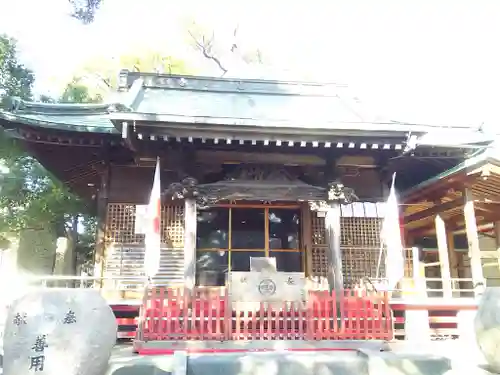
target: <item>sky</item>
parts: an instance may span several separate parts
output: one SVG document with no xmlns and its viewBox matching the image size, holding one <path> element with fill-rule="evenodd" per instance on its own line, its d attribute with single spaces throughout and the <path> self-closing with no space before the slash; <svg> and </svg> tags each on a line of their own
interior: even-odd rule
<svg viewBox="0 0 500 375">
<path fill-rule="evenodd" d="M 147 46 L 159 48 L 190 63 L 200 75 L 219 75 L 217 68 L 193 49 L 187 31 L 193 21 L 207 29 L 214 30 L 218 46 L 224 49 L 234 41 L 233 30 L 238 25 L 237 43 L 246 50 L 261 49 L 266 63 L 265 67 L 249 67 L 234 59 L 226 59 L 230 76 L 326 81 L 348 84 L 353 95 L 360 99 L 369 111 L 399 121 L 448 125 L 458 123 L 494 129 L 500 120 L 500 2 L 496 0 L 344 0 L 274 1 L 182 0 L 106 0 L 93 25 L 83 26 L 68 16 L 69 8 L 66 0 L 0 0 L 0 31 L 18 38 L 22 61 L 36 72 L 37 78 L 36 91 L 41 92 L 56 92 L 84 62 L 95 57 L 112 57 Z"/>
</svg>

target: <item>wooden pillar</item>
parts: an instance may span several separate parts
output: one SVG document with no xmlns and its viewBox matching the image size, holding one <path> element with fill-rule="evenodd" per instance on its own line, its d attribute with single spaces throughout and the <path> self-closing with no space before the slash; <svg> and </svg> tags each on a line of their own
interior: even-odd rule
<svg viewBox="0 0 500 375">
<path fill-rule="evenodd" d="M 302 242 L 304 258 L 305 265 L 304 267 L 305 275 L 309 277 L 313 276 L 312 249 L 312 218 L 311 211 L 308 204 L 305 203 L 301 205 L 302 217 L 301 221 L 302 233 Z"/>
<path fill-rule="evenodd" d="M 101 174 L 101 179 L 100 186 L 97 193 L 97 224 L 96 239 L 94 257 L 94 277 L 103 277 L 104 273 L 106 245 L 105 240 L 108 202 L 109 198 L 109 192 L 111 176 L 111 167 L 107 164 Z"/>
<path fill-rule="evenodd" d="M 459 265 L 459 261 L 458 256 L 455 250 L 454 235 L 453 231 L 447 230 L 446 234 L 447 238 L 448 253 L 450 266 L 450 273 L 452 280 L 452 293 L 459 297 L 459 284 L 458 280 L 460 276 L 458 270 Z"/>
<path fill-rule="evenodd" d="M 420 260 L 421 254 L 421 249 L 417 247 L 412 247 L 412 257 L 413 279 L 415 294 L 415 296 L 420 297 L 427 297 L 427 289 L 425 271 L 425 264 Z"/>
<path fill-rule="evenodd" d="M 500 269 L 500 221 L 496 221 L 494 224 L 495 239 L 496 249 L 497 261 L 499 269 Z"/>
<path fill-rule="evenodd" d="M 437 241 L 441 274 L 442 285 L 443 293 L 443 297 L 448 298 L 452 298 L 452 290 L 451 277 L 449 257 L 448 253 L 447 236 L 445 223 L 440 215 L 436 215 L 435 220 L 435 225 Z"/>
<path fill-rule="evenodd" d="M 405 339 L 411 341 L 424 342 L 429 339 L 429 314 L 427 310 L 413 309 L 409 309 L 405 311 Z M 417 304 L 425 303 L 427 292 L 425 276 L 425 266 L 420 259 L 420 251 L 422 250 L 417 247 L 412 247 L 412 261 L 414 289 L 414 295 L 410 300 Z"/>
<path fill-rule="evenodd" d="M 196 241 L 197 219 L 197 215 L 196 200 L 189 198 L 185 198 L 184 223 L 184 284 L 186 289 L 191 290 L 194 288 L 195 284 L 196 260 Z"/>
<path fill-rule="evenodd" d="M 465 198 L 464 215 L 468 245 L 468 254 L 470 258 L 470 265 L 473 283 L 473 287 L 475 295 L 481 294 L 481 293 L 484 288 L 484 282 L 481 258 L 481 253 L 479 245 L 478 231 L 475 214 L 474 199 L 470 189 L 465 189 Z"/>
<path fill-rule="evenodd" d="M 331 202 L 325 216 L 325 229 L 327 245 L 328 272 L 327 275 L 330 289 L 339 290 L 343 289 L 344 286 L 342 268 L 341 243 L 341 210 L 339 202 Z"/>
</svg>

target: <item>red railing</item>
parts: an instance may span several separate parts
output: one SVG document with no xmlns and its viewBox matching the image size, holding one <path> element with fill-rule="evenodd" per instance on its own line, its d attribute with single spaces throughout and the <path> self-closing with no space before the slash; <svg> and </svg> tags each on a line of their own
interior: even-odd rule
<svg viewBox="0 0 500 375">
<path fill-rule="evenodd" d="M 459 316 L 461 312 L 468 311 L 476 311 L 478 307 L 476 302 L 471 299 L 460 298 L 448 300 L 445 304 L 442 299 L 434 299 L 430 298 L 422 301 L 417 304 L 403 300 L 395 301 L 391 301 L 391 309 L 393 313 L 394 335 L 396 339 L 406 339 L 406 312 L 410 310 L 417 311 L 426 311 L 428 314 L 428 325 L 425 327 L 428 331 L 430 340 L 449 338 L 457 338 L 461 336 L 462 331 L 460 327 L 460 320 Z"/>
<path fill-rule="evenodd" d="M 387 293 L 368 293 L 364 291 L 347 290 L 339 292 L 310 292 L 306 303 L 296 302 L 270 303 L 266 302 L 248 303 L 230 303 L 227 288 L 216 292 L 199 289 L 190 294 L 181 289 L 159 287 L 151 289 L 146 295 L 142 307 L 137 339 L 141 341 L 166 340 L 307 340 L 340 340 L 344 339 L 361 340 L 373 339 L 390 341 L 393 337 L 393 322 Z"/>
</svg>

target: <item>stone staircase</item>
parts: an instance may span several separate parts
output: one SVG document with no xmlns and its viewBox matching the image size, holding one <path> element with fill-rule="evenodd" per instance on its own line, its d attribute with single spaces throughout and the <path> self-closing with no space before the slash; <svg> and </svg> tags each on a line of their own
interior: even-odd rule
<svg viewBox="0 0 500 375">
<path fill-rule="evenodd" d="M 104 272 L 104 277 L 117 277 L 125 279 L 119 285 L 124 289 L 133 289 L 141 282 L 132 279 L 144 277 L 144 260 L 145 250 L 144 246 L 140 245 L 122 244 L 124 245 L 118 245 L 108 250 L 105 263 Z M 183 283 L 184 267 L 184 253 L 182 248 L 171 248 L 162 246 L 161 250 L 160 265 L 159 270 L 153 281 L 155 285 L 168 286 L 175 286 Z"/>
</svg>

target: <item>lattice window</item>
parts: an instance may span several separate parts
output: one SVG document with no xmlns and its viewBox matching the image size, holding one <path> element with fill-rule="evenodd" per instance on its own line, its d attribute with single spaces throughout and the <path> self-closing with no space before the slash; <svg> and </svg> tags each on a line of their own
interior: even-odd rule
<svg viewBox="0 0 500 375">
<path fill-rule="evenodd" d="M 173 205 L 169 206 L 162 206 L 162 241 L 170 248 L 184 248 L 184 206 L 178 205 Z"/>
<path fill-rule="evenodd" d="M 317 212 L 312 212 L 311 214 L 312 226 L 312 241 L 313 247 L 320 246 L 326 246 L 326 240 L 325 229 L 324 218 L 317 215 Z"/>
<path fill-rule="evenodd" d="M 328 264 L 327 260 L 326 249 L 325 247 L 312 247 L 312 271 L 313 275 L 318 276 L 327 276 L 327 268 Z"/>
<path fill-rule="evenodd" d="M 380 251 L 380 235 L 382 219 L 378 218 L 350 217 L 343 217 L 341 220 L 341 244 L 343 269 L 345 286 L 352 286 L 350 285 L 357 282 L 363 277 L 375 277 Z M 313 238 L 312 261 L 313 274 L 319 276 L 326 276 L 327 270 L 326 240 L 324 222 L 324 217 L 319 217 L 317 213 L 313 211 L 312 216 L 312 234 Z M 382 277 L 385 273 L 383 265 L 385 260 L 382 257 L 380 274 Z"/>
<path fill-rule="evenodd" d="M 106 239 L 107 243 L 126 244 L 144 244 L 144 234 L 135 234 L 136 206 L 131 204 L 112 203 L 108 204 L 107 215 L 107 222 Z M 170 205 L 168 206 L 162 206 L 161 217 L 162 242 L 169 248 L 183 248 L 184 244 L 184 207 L 181 205 Z"/>
<path fill-rule="evenodd" d="M 360 247 L 372 249 L 375 248 L 378 250 L 380 249 L 380 236 L 382 221 L 382 219 L 378 218 L 348 217 L 341 218 L 341 246 L 346 247 Z"/>
<path fill-rule="evenodd" d="M 107 216 L 106 247 L 104 272 L 105 276 L 139 276 L 143 274 L 144 255 L 145 251 L 144 244 L 145 234 L 135 234 L 135 226 L 137 210 L 134 204 L 108 204 Z M 184 209 L 183 205 L 162 206 L 161 215 L 161 224 L 162 244 L 159 270 L 153 281 L 159 285 L 164 285 L 182 282 L 184 258 L 183 252 L 184 242 Z M 136 282 L 129 281 L 119 287 L 124 289 L 139 287 Z"/>
<path fill-rule="evenodd" d="M 142 244 L 144 241 L 144 234 L 135 234 L 135 228 L 136 206 L 129 204 L 118 204 L 114 203 L 112 204 L 108 204 L 107 210 L 106 227 L 106 242 L 109 243 L 134 244 Z"/>
<path fill-rule="evenodd" d="M 352 287 L 364 277 L 376 278 L 377 274 L 377 266 L 380 254 L 380 248 L 356 247 L 348 247 L 342 246 L 342 267 L 344 278 L 344 285 L 347 287 Z M 379 277 L 385 275 L 384 259 L 383 254 L 380 265 Z"/>
</svg>

